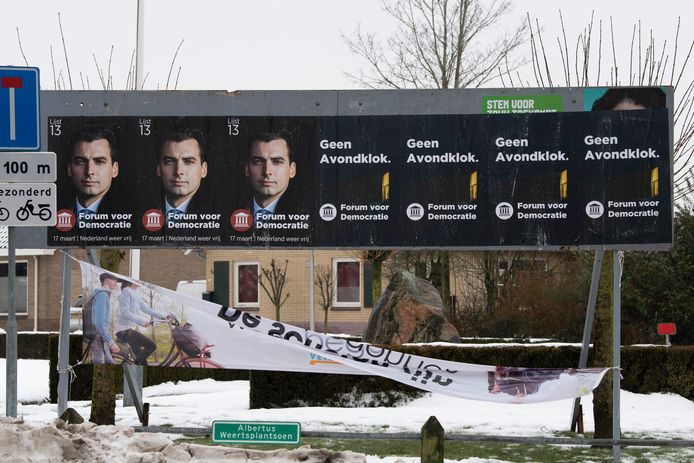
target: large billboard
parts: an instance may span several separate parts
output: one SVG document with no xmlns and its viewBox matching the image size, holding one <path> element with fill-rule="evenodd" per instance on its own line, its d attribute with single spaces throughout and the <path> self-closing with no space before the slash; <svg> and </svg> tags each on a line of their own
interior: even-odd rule
<svg viewBox="0 0 694 463">
<path fill-rule="evenodd" d="M 623 249 L 666 248 L 672 244 L 671 116 L 662 89 L 637 89 L 646 96 L 592 90 L 580 111 L 563 112 L 562 98 L 535 90 L 536 96 L 484 96 L 478 114 L 447 114 L 319 115 L 248 115 L 242 112 L 223 115 L 159 115 L 77 116 L 52 113 L 48 117 L 47 149 L 58 154 L 58 224 L 47 231 L 49 247 L 96 246 L 143 247 L 397 248 L 524 249 L 603 246 Z"/>
</svg>

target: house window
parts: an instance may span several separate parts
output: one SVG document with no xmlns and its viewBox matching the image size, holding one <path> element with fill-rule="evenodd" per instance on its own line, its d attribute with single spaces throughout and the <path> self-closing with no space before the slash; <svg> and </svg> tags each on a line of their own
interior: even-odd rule
<svg viewBox="0 0 694 463">
<path fill-rule="evenodd" d="M 568 170 L 563 170 L 560 174 L 560 180 L 559 184 L 560 188 L 560 199 L 565 201 L 568 197 Z"/>
<path fill-rule="evenodd" d="M 27 282 L 28 266 L 28 262 L 15 262 L 15 269 L 16 276 L 15 283 L 15 314 L 27 314 L 28 287 Z M 9 294 L 9 278 L 8 274 L 9 266 L 7 262 L 0 263 L 0 314 L 7 315 L 9 311 L 9 303 L 7 295 Z"/>
<path fill-rule="evenodd" d="M 335 259 L 333 262 L 333 273 L 335 277 L 335 296 L 334 307 L 361 307 L 361 301 L 360 270 L 361 265 L 359 261 L 348 259 Z"/>
<path fill-rule="evenodd" d="M 477 200 L 478 192 L 478 188 L 477 171 L 470 173 L 470 201 L 475 201 Z"/>
<path fill-rule="evenodd" d="M 256 262 L 237 262 L 235 265 L 235 289 L 234 293 L 235 297 L 235 307 L 259 307 L 259 264 Z"/>
<path fill-rule="evenodd" d="M 658 167 L 656 167 L 651 170 L 651 179 L 650 183 L 651 189 L 651 197 L 657 197 L 659 194 L 659 186 L 658 188 L 659 174 Z"/>
</svg>

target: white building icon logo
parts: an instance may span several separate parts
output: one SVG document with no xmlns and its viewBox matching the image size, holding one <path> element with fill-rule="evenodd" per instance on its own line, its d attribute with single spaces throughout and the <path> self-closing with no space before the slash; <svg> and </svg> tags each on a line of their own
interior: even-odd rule
<svg viewBox="0 0 694 463">
<path fill-rule="evenodd" d="M 243 209 L 238 209 L 231 214 L 230 220 L 230 224 L 233 229 L 239 232 L 244 232 L 250 229 L 252 225 L 253 221 L 250 211 Z"/>
<path fill-rule="evenodd" d="M 422 205 L 418 203 L 411 203 L 407 208 L 406 213 L 408 218 L 413 221 L 417 221 L 421 220 L 424 216 L 424 209 Z"/>
<path fill-rule="evenodd" d="M 330 221 L 334 220 L 337 216 L 337 211 L 336 207 L 332 204 L 327 203 L 321 206 L 319 210 L 319 216 L 325 221 Z"/>
<path fill-rule="evenodd" d="M 507 220 L 513 217 L 514 211 L 513 207 L 510 203 L 506 202 L 501 202 L 496 207 L 495 212 L 498 218 L 502 220 Z"/>
<path fill-rule="evenodd" d="M 600 218 L 604 213 L 604 207 L 602 203 L 598 201 L 590 201 L 586 206 L 585 211 L 588 217 L 595 219 Z"/>
<path fill-rule="evenodd" d="M 147 231 L 154 232 L 161 230 L 164 222 L 163 217 L 164 219 L 163 213 L 158 209 L 149 209 L 143 214 L 142 219 L 142 223 L 144 227 Z"/>
</svg>

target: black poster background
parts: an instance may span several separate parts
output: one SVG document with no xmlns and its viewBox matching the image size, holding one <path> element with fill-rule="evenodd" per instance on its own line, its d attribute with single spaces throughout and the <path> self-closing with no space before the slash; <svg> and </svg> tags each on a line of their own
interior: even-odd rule
<svg viewBox="0 0 694 463">
<path fill-rule="evenodd" d="M 532 114 L 296 117 L 225 116 L 195 117 L 48 117 L 60 121 L 61 131 L 48 136 L 48 150 L 58 153 L 58 212 L 74 211 L 74 191 L 66 174 L 73 135 L 86 126 L 108 127 L 117 137 L 119 172 L 104 201 L 109 215 L 94 228 L 50 227 L 47 244 L 54 247 L 95 246 L 149 247 L 154 246 L 320 248 L 501 248 L 508 247 L 525 248 L 604 245 L 630 248 L 667 247 L 672 241 L 671 161 L 669 116 L 667 109 Z M 183 228 L 148 230 L 144 215 L 162 207 L 162 186 L 155 170 L 162 142 L 170 133 L 188 128 L 202 131 L 208 174 L 195 196 L 196 212 L 190 215 Z M 255 133 L 282 130 L 291 133 L 296 173 L 282 199 L 282 212 L 269 221 L 269 227 L 243 230 L 234 227 L 233 213 L 252 208 L 252 193 L 245 170 L 250 142 Z M 603 214 L 590 217 L 586 207 L 595 200 L 602 205 Z M 513 207 L 513 216 L 501 218 L 496 211 L 503 202 Z M 586 144 L 586 137 L 614 137 L 605 144 Z M 424 216 L 414 221 L 406 212 L 419 204 Z M 618 152 L 616 158 L 604 159 L 595 152 Z M 657 193 L 652 185 L 654 170 L 657 174 Z M 519 214 L 541 214 L 525 218 Z M 324 213 L 334 207 L 335 215 Z"/>
</svg>

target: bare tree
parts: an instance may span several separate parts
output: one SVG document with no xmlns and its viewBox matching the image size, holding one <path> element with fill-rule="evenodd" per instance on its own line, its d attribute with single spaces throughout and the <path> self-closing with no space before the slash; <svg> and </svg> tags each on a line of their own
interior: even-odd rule
<svg viewBox="0 0 694 463">
<path fill-rule="evenodd" d="M 354 80 L 371 88 L 453 88 L 478 87 L 489 81 L 502 63 L 510 69 L 516 69 L 520 62 L 510 56 L 524 41 L 527 27 L 524 22 L 509 32 L 497 34 L 496 40 L 489 40 L 495 27 L 512 8 L 510 0 L 492 0 L 488 1 L 472 0 L 384 0 L 385 11 L 396 21 L 397 27 L 393 34 L 383 40 L 374 33 L 362 31 L 361 26 L 348 36 L 343 33 L 343 39 L 353 53 L 363 58 L 368 65 L 357 74 L 347 74 Z"/>
<path fill-rule="evenodd" d="M 609 18 L 609 50 L 605 53 L 610 58 L 603 60 L 603 21 L 599 20 L 596 28 L 594 17 L 576 39 L 575 45 L 568 43 L 562 15 L 560 11 L 559 18 L 562 28 L 562 37 L 556 37 L 557 49 L 562 64 L 559 70 L 551 68 L 553 49 L 545 48 L 541 28 L 536 19 L 536 26 L 531 28 L 531 59 L 533 79 L 523 79 L 518 73 L 517 84 L 530 86 L 532 81 L 540 87 L 557 85 L 551 76 L 562 75 L 557 84 L 568 86 L 658 86 L 669 85 L 674 87 L 676 99 L 674 110 L 673 184 L 675 201 L 683 199 L 694 190 L 692 163 L 694 159 L 694 80 L 683 78 L 690 67 L 690 59 L 694 50 L 694 40 L 682 47 L 679 37 L 681 19 L 677 23 L 675 41 L 669 45 L 666 40 L 661 43 L 656 40 L 653 30 L 649 31 L 646 39 L 640 21 L 634 25 L 629 39 L 630 53 L 621 55 L 616 52 L 613 20 Z M 502 75 L 513 85 L 512 73 L 504 71 Z M 574 50 L 573 60 L 569 56 L 569 50 Z"/>
<path fill-rule="evenodd" d="M 320 301 L 319 304 L 324 312 L 324 322 L 323 329 L 324 333 L 327 333 L 328 328 L 328 318 L 329 312 L 332 307 L 335 293 L 335 289 L 332 270 L 330 266 L 317 265 L 315 268 L 314 286 L 318 289 Z"/>
<path fill-rule="evenodd" d="M 369 249 L 367 250 L 355 251 L 355 257 L 362 261 L 369 262 L 371 263 L 372 273 L 372 291 L 373 303 L 376 304 L 380 297 L 382 292 L 382 270 L 383 264 L 395 251 L 385 250 Z"/>
<path fill-rule="evenodd" d="M 682 60 L 679 40 L 680 20 L 677 25 L 675 42 L 668 47 L 667 42 L 657 44 L 652 29 L 648 35 L 648 39 L 644 40 L 640 21 L 632 27 L 630 52 L 628 56 L 618 55 L 616 51 L 613 21 L 610 16 L 609 23 L 611 58 L 603 64 L 603 21 L 599 21 L 596 29 L 594 16 L 577 38 L 575 46 L 569 45 L 561 12 L 559 17 L 562 28 L 562 37 L 557 37 L 558 52 L 561 58 L 560 83 L 567 86 L 652 86 L 673 85 L 677 98 L 674 110 L 675 133 L 673 154 L 674 164 L 674 200 L 684 200 L 693 190 L 691 165 L 694 155 L 694 112 L 692 101 L 694 94 L 694 81 L 681 81 L 694 48 L 694 40 L 686 47 L 687 53 Z M 595 319 L 593 341 L 593 361 L 600 365 L 612 364 L 613 325 L 612 310 L 613 281 L 610 270 L 614 260 L 619 258 L 618 253 L 608 252 L 603 261 Z M 611 371 L 603 382 L 594 392 L 595 438 L 612 438 L 612 390 Z M 536 19 L 536 27 L 531 29 L 531 47 L 532 69 L 535 83 L 540 86 L 553 86 L 550 49 L 545 48 L 540 25 Z M 518 81 L 530 85 L 530 80 L 519 77 Z M 569 52 L 574 49 L 574 60 L 570 59 Z M 608 73 L 603 72 L 603 66 L 608 68 Z M 511 82 L 510 73 L 505 73 Z M 624 62 L 628 57 L 628 64 Z"/>
<path fill-rule="evenodd" d="M 259 277 L 259 283 L 275 308 L 275 319 L 280 322 L 280 312 L 281 308 L 290 296 L 288 292 L 284 294 L 285 287 L 287 280 L 287 272 L 288 260 L 285 260 L 285 265 L 283 269 L 276 265 L 272 258 L 270 268 L 261 267 L 261 274 Z"/>
</svg>

